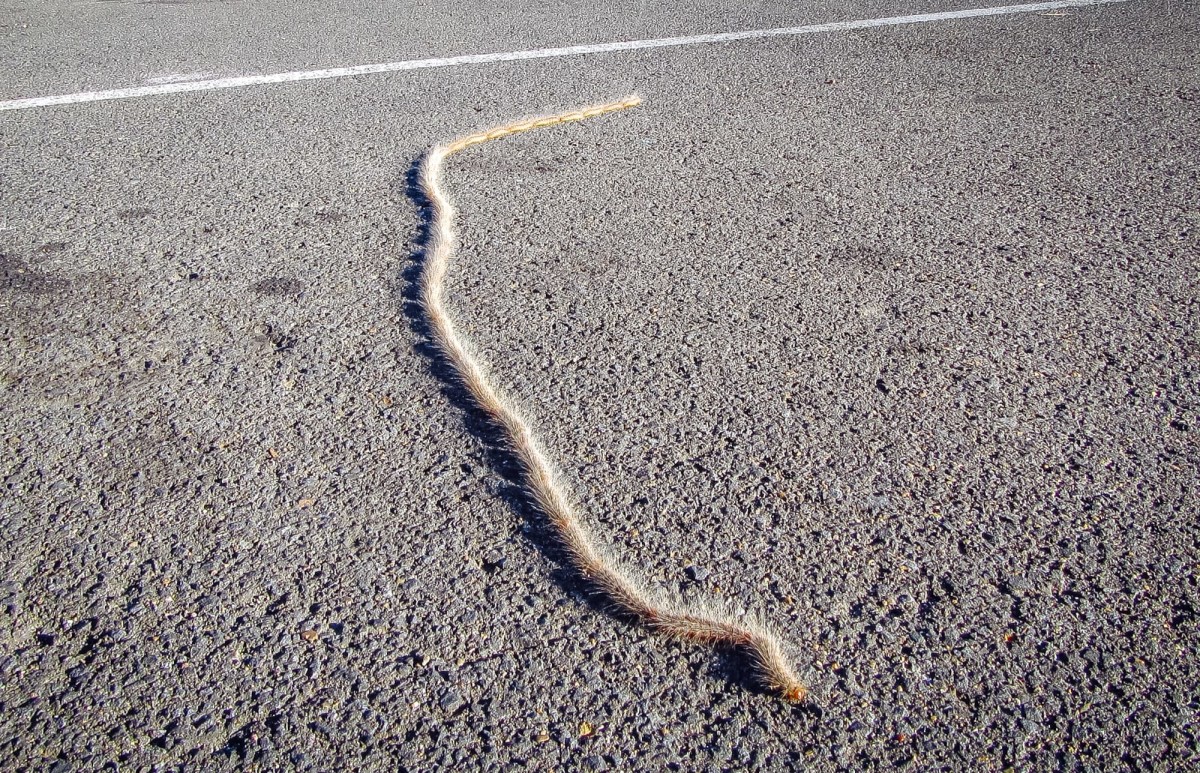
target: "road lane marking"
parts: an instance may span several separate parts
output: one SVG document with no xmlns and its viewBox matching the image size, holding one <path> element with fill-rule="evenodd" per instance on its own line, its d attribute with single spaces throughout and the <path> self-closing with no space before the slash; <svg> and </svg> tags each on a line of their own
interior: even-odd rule
<svg viewBox="0 0 1200 773">
<path fill-rule="evenodd" d="M 970 9 L 789 27 L 618 42 L 611 42 L 509 52 L 476 54 L 269 74 L 199 80 L 0 101 L 0 111 L 29 109 L 52 106 L 284 83 L 327 79 L 435 68 L 562 57 L 796 36 L 825 32 L 865 29 L 1004 15 L 1041 12 L 1127 2 L 1131 0 L 1056 0 L 1048 2 Z"/>
</svg>

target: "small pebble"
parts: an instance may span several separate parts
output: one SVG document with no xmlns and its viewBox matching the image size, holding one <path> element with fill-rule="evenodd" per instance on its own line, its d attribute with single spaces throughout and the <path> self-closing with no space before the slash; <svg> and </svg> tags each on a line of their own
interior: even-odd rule
<svg viewBox="0 0 1200 773">
<path fill-rule="evenodd" d="M 464 702 L 460 693 L 455 689 L 448 689 L 442 695 L 439 701 L 440 707 L 448 713 L 453 713 L 462 706 Z"/>
</svg>

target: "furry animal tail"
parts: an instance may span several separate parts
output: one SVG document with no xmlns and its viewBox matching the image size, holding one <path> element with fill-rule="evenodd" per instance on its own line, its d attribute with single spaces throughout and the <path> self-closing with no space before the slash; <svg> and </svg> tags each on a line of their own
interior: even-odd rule
<svg viewBox="0 0 1200 773">
<path fill-rule="evenodd" d="M 650 629 L 677 639 L 733 647 L 745 653 L 765 688 L 794 703 L 805 699 L 807 691 L 785 659 L 779 639 L 761 623 L 740 621 L 728 613 L 714 609 L 691 609 L 677 598 L 665 598 L 634 578 L 634 573 L 614 560 L 584 525 L 548 457 L 515 406 L 491 383 L 464 336 L 458 332 L 444 302 L 444 283 L 454 246 L 454 209 L 438 181 L 445 158 L 472 146 L 542 127 L 577 121 L 633 107 L 642 101 L 635 95 L 619 101 L 504 125 L 432 147 L 422 166 L 420 182 L 433 212 L 420 292 L 434 341 L 480 409 L 503 430 L 512 453 L 519 462 L 529 495 L 551 524 L 572 565 L 602 595 L 617 613 L 640 621 Z"/>
</svg>

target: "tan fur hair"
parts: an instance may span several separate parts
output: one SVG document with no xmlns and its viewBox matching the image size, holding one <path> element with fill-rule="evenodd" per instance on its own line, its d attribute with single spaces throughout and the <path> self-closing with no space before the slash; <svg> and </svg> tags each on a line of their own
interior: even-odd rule
<svg viewBox="0 0 1200 773">
<path fill-rule="evenodd" d="M 790 701 L 803 701 L 808 693 L 785 659 L 778 637 L 756 621 L 743 622 L 721 609 L 691 609 L 677 598 L 665 598 L 635 579 L 631 571 L 612 558 L 583 524 L 563 485 L 528 425 L 510 401 L 493 386 L 463 335 L 458 332 L 444 302 L 444 283 L 454 247 L 454 209 L 438 181 L 445 158 L 471 146 L 537 128 L 581 120 L 632 107 L 642 102 L 636 95 L 619 101 L 505 125 L 432 147 L 423 163 L 419 181 L 433 213 L 419 292 L 435 344 L 444 355 L 479 408 L 503 431 L 511 451 L 520 465 L 528 494 L 551 524 L 571 564 L 621 614 L 636 618 L 652 630 L 677 639 L 733 647 L 745 652 L 764 687 Z"/>
</svg>

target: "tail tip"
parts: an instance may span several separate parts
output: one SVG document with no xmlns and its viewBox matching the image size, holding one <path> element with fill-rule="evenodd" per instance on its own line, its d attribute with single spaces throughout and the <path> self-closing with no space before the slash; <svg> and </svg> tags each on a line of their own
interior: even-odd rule
<svg viewBox="0 0 1200 773">
<path fill-rule="evenodd" d="M 780 692 L 784 700 L 790 703 L 803 703 L 807 698 L 808 693 L 807 689 L 804 685 L 797 683 L 782 685 Z"/>
</svg>

